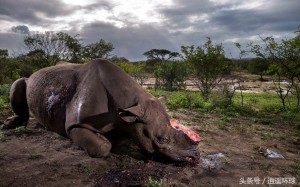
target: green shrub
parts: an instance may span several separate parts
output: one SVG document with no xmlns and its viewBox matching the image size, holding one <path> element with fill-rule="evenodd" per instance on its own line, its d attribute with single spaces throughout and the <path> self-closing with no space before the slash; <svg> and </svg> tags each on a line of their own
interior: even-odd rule
<svg viewBox="0 0 300 187">
<path fill-rule="evenodd" d="M 0 85 L 0 113 L 4 112 L 3 111 L 8 109 L 10 105 L 9 104 L 9 85 L 7 84 L 3 85 Z"/>
<path fill-rule="evenodd" d="M 160 64 L 156 69 L 154 73 L 157 80 L 157 85 L 155 86 L 163 88 L 167 90 L 174 90 L 183 89 L 185 88 L 185 84 L 184 82 L 187 77 L 187 70 L 186 65 L 184 62 L 178 61 L 168 61 Z"/>
<path fill-rule="evenodd" d="M 218 107 L 225 107 L 225 108 L 232 104 L 233 101 L 232 101 L 235 91 L 230 89 L 230 85 L 226 84 L 224 84 L 220 86 L 222 87 L 216 90 L 217 91 L 212 92 L 211 97 L 211 99 L 210 97 L 213 106 Z"/>
</svg>

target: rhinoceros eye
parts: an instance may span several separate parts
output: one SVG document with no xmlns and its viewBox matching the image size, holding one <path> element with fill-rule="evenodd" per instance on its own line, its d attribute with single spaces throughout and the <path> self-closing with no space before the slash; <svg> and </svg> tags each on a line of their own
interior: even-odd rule
<svg viewBox="0 0 300 187">
<path fill-rule="evenodd" d="M 169 142 L 169 139 L 165 137 L 157 137 L 157 142 L 160 144 L 165 144 Z"/>
</svg>

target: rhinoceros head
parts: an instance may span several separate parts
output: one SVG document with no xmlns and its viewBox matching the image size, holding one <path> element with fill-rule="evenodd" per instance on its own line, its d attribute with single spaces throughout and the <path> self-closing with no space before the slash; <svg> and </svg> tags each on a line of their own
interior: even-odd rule
<svg viewBox="0 0 300 187">
<path fill-rule="evenodd" d="M 200 140 L 198 135 L 186 127 L 182 128 L 183 126 L 178 123 L 178 121 L 170 120 L 166 112 L 164 107 L 158 99 L 151 99 L 145 103 L 134 106 L 123 110 L 119 113 L 122 119 L 127 122 L 131 123 L 128 127 L 129 134 L 133 137 L 143 151 L 145 151 L 148 153 L 156 155 L 162 155 L 174 161 L 181 161 L 194 162 L 199 160 L 200 155 L 197 149 L 199 141 Z"/>
</svg>

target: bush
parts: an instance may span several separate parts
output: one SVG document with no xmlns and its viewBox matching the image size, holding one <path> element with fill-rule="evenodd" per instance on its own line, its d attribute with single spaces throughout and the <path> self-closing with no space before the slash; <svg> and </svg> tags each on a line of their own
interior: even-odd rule
<svg viewBox="0 0 300 187">
<path fill-rule="evenodd" d="M 184 81 L 186 80 L 187 76 L 187 70 L 186 65 L 184 62 L 180 61 L 166 61 L 168 62 L 161 63 L 156 69 L 154 73 L 157 80 L 157 82 L 156 86 L 168 90 L 172 90 L 185 89 L 185 85 Z"/>
<path fill-rule="evenodd" d="M 9 104 L 9 85 L 7 84 L 3 85 L 0 85 L 0 113 L 4 112 L 3 111 L 8 109 L 10 105 Z"/>
<path fill-rule="evenodd" d="M 214 45 L 209 37 L 207 41 L 201 46 L 195 47 L 194 45 L 190 46 L 182 46 L 181 48 L 184 55 L 185 60 L 189 66 L 189 68 L 192 80 L 199 89 L 206 102 L 211 96 L 212 91 L 222 80 L 224 75 L 229 73 L 231 70 L 231 60 L 225 58 L 225 52 L 222 44 L 218 44 Z"/>
<path fill-rule="evenodd" d="M 211 101 L 213 106 L 218 107 L 225 107 L 225 108 L 231 105 L 234 102 L 232 101 L 235 91 L 235 90 L 230 88 L 230 85 L 226 84 L 223 84 L 222 86 L 211 94 Z"/>
</svg>

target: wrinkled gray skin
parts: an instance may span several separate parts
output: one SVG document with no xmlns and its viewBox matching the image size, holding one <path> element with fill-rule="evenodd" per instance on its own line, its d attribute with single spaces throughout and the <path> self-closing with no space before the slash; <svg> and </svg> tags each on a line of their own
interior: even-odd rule
<svg viewBox="0 0 300 187">
<path fill-rule="evenodd" d="M 16 126 L 16 124 L 27 124 L 30 110 L 38 121 L 48 129 L 73 140 L 73 142 L 85 150 L 91 157 L 104 157 L 108 155 L 112 146 L 110 142 L 104 135 L 113 130 L 119 131 L 132 137 L 142 150 L 148 153 L 163 155 L 174 161 L 187 161 L 199 159 L 199 153 L 197 149 L 197 143 L 192 140 L 182 132 L 174 129 L 170 125 L 168 116 L 160 101 L 148 93 L 129 76 L 122 70 L 108 61 L 103 59 L 97 59 L 82 65 L 68 63 L 64 62 L 54 66 L 42 69 L 31 75 L 28 79 L 22 78 L 14 82 L 11 88 L 10 96 L 12 108 L 16 114 L 10 121 L 8 126 Z"/>
</svg>

